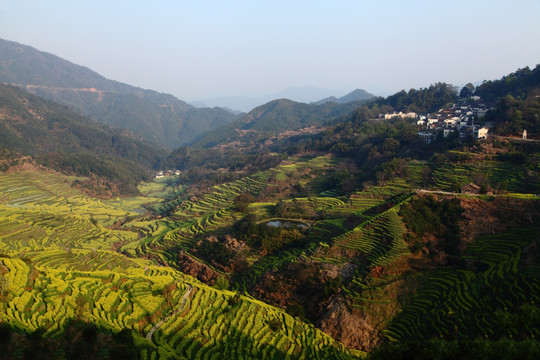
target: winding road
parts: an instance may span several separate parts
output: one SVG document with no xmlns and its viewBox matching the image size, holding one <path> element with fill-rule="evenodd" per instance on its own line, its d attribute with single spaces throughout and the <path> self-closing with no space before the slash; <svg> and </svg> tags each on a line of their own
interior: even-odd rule
<svg viewBox="0 0 540 360">
<path fill-rule="evenodd" d="M 161 326 L 171 317 L 184 309 L 188 296 L 190 295 L 192 291 L 192 287 L 188 284 L 188 289 L 184 294 L 182 298 L 181 304 L 179 308 L 173 312 L 168 316 L 157 323 L 151 329 L 146 336 L 146 339 L 151 340 L 152 340 L 153 333 Z"/>
</svg>

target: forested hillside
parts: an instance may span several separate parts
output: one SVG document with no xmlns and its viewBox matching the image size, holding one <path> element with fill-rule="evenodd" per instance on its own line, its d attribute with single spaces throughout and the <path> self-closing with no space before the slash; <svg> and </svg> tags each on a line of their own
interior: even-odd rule
<svg viewBox="0 0 540 360">
<path fill-rule="evenodd" d="M 141 180 L 149 179 L 150 170 L 163 154 L 165 150 L 144 142 L 141 138 L 125 130 L 110 128 L 84 117 L 65 107 L 30 94 L 16 87 L 0 84 L 0 137 L 3 148 L 21 155 L 31 156 L 41 164 L 64 172 L 86 176 L 94 175 L 105 178 L 119 185 L 121 193 L 131 193 L 136 190 L 136 186 Z M 8 159 L 4 167 L 11 163 Z"/>
<path fill-rule="evenodd" d="M 0 82 L 9 83 L 23 88 L 29 92 L 68 106 L 97 121 L 111 126 L 129 129 L 156 144 L 160 144 L 170 148 L 177 147 L 190 141 L 202 133 L 232 121 L 237 117 L 224 109 L 216 108 L 198 109 L 170 95 L 134 87 L 129 85 L 109 80 L 89 69 L 69 62 L 51 54 L 39 51 L 31 47 L 0 39 Z"/>
<path fill-rule="evenodd" d="M 320 105 L 300 103 L 285 99 L 275 100 L 254 109 L 237 120 L 201 136 L 191 144 L 195 147 L 212 147 L 217 145 L 239 147 L 249 147 L 274 138 L 279 134 L 312 127 L 320 127 L 327 122 L 337 119 L 349 113 L 363 103 L 371 101 L 371 98 L 364 101 L 349 102 L 344 104 L 329 102 Z"/>
<path fill-rule="evenodd" d="M 473 93 L 485 101 L 490 102 L 495 102 L 500 98 L 508 95 L 523 100 L 529 95 L 531 91 L 540 85 L 540 63 L 532 70 L 528 67 L 520 69 L 498 80 L 489 81 L 485 81 L 480 85 L 474 89 Z"/>
<path fill-rule="evenodd" d="M 383 119 L 378 115 L 402 111 L 437 112 L 442 108 L 481 101 L 447 84 L 439 83 L 424 89 L 402 92 L 359 107 L 345 116 L 329 119 L 323 131 L 316 134 L 298 134 L 275 141 L 259 141 L 256 152 L 283 161 L 264 172 L 243 180 L 241 173 L 254 171 L 239 159 L 250 159 L 245 151 L 218 146 L 204 152 L 186 148 L 167 160 L 182 163 L 186 170 L 177 182 L 190 189 L 183 200 L 169 201 L 164 212 L 183 222 L 197 215 L 200 219 L 171 239 L 152 245 L 168 253 L 163 261 L 176 263 L 185 271 L 207 282 L 216 281 L 224 272 L 233 285 L 298 317 L 307 319 L 348 346 L 373 351 L 372 358 L 388 358 L 414 349 L 421 356 L 441 358 L 435 347 L 448 349 L 448 354 L 458 354 L 462 346 L 472 346 L 493 358 L 505 346 L 510 346 L 522 357 L 538 353 L 537 335 L 540 324 L 536 314 L 538 297 L 537 256 L 532 255 L 537 247 L 539 204 L 535 194 L 540 193 L 539 150 L 538 143 L 491 139 L 481 141 L 451 136 L 427 144 L 419 138 L 417 121 L 405 118 Z M 486 105 L 494 108 L 482 121 L 489 121 L 495 134 L 511 128 L 513 134 L 520 134 L 524 126 L 534 130 L 534 120 L 539 114 L 534 85 L 518 99 L 498 96 Z M 196 163 L 207 165 L 196 170 L 228 184 L 216 185 L 208 181 L 191 186 L 187 175 Z M 175 259 L 172 245 L 184 249 L 182 255 Z M 235 170 L 235 177 L 228 179 L 222 169 Z M 447 311 L 441 307 L 447 297 L 453 300 Z M 482 311 L 483 306 L 497 316 L 491 317 Z M 478 189 L 479 194 L 468 194 L 469 188 Z M 515 116 L 515 110 L 523 111 L 524 117 Z M 230 209 L 245 214 L 231 216 Z M 513 113 L 503 111 L 513 105 Z M 504 293 L 512 282 L 511 293 Z"/>
</svg>

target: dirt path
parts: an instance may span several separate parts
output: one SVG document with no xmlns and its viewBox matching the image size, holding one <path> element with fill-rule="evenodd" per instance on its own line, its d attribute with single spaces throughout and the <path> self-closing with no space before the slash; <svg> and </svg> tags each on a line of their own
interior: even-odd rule
<svg viewBox="0 0 540 360">
<path fill-rule="evenodd" d="M 104 91 L 93 88 L 70 88 L 56 87 L 52 87 L 44 85 L 28 84 L 21 84 L 11 83 L 12 85 L 25 88 L 29 91 L 33 92 L 35 95 L 35 91 L 37 88 L 41 88 L 49 90 L 53 92 L 64 91 L 82 92 L 86 92 L 97 93 L 98 97 L 97 102 L 101 102 L 103 99 Z"/>
<path fill-rule="evenodd" d="M 192 287 L 190 285 L 186 285 L 188 286 L 188 290 L 183 295 L 180 307 L 168 316 L 157 323 L 151 329 L 146 336 L 146 339 L 151 340 L 152 340 L 153 333 L 160 327 L 171 317 L 184 309 L 188 296 L 190 295 L 192 291 Z"/>
<path fill-rule="evenodd" d="M 426 193 L 431 194 L 450 195 L 458 196 L 461 195 L 467 195 L 478 196 L 481 194 L 464 193 L 452 192 L 436 190 L 430 190 L 420 189 L 415 191 L 417 192 L 415 193 Z"/>
<path fill-rule="evenodd" d="M 494 136 L 495 138 L 500 139 L 504 139 L 512 141 L 523 142 L 540 142 L 540 140 L 532 139 L 524 139 L 521 137 L 510 137 L 498 136 Z"/>
</svg>

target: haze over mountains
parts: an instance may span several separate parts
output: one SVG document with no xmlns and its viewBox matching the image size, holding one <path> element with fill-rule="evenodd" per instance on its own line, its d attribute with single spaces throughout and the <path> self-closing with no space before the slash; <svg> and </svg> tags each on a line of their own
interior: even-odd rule
<svg viewBox="0 0 540 360">
<path fill-rule="evenodd" d="M 296 102 L 322 104 L 329 102 L 343 104 L 348 102 L 369 100 L 375 96 L 363 90 L 358 89 L 339 98 L 334 97 L 340 95 L 339 91 L 317 88 L 312 86 L 300 87 L 292 87 L 275 94 L 259 98 L 235 97 L 215 98 L 195 105 L 199 106 L 208 104 L 215 107 L 196 107 L 171 95 L 143 89 L 108 79 L 85 67 L 77 65 L 53 55 L 18 43 L 0 39 L 0 82 L 6 83 L 24 88 L 28 92 L 70 107 L 84 115 L 107 125 L 131 130 L 153 143 L 172 149 L 200 138 L 205 133 L 232 122 L 241 114 L 276 99 L 290 99 Z"/>
<path fill-rule="evenodd" d="M 217 97 L 194 102 L 192 104 L 199 107 L 216 106 L 247 112 L 257 107 L 276 99 L 288 99 L 297 102 L 309 103 L 316 102 L 314 103 L 336 100 L 336 96 L 340 96 L 341 101 L 335 101 L 343 103 L 349 101 L 364 100 L 374 96 L 363 90 L 357 89 L 347 94 L 339 90 L 319 88 L 312 86 L 305 86 L 303 87 L 290 87 L 280 92 L 263 96 L 250 97 L 241 95 L 237 96 Z"/>
<path fill-rule="evenodd" d="M 272 137 L 282 132 L 291 131 L 320 126 L 334 119 L 344 116 L 369 100 L 347 102 L 343 104 L 333 101 L 306 104 L 285 99 L 278 99 L 257 107 L 248 113 L 233 121 L 219 128 L 203 134 L 191 144 L 197 147 L 211 147 L 219 144 L 223 145 L 232 142 L 245 144 L 251 142 Z"/>
<path fill-rule="evenodd" d="M 218 108 L 210 108 L 198 109 L 171 95 L 143 89 L 107 79 L 86 67 L 76 65 L 51 54 L 39 51 L 31 47 L 0 39 L 0 81 L 22 87 L 34 94 L 71 107 L 84 115 L 111 126 L 126 128 L 135 132 L 154 143 L 173 148 L 190 141 L 202 133 L 234 120 L 236 116 L 228 111 Z"/>
<path fill-rule="evenodd" d="M 323 104 L 327 102 L 333 102 L 342 104 L 354 101 L 360 101 L 373 99 L 375 96 L 362 89 L 356 89 L 351 92 L 345 95 L 338 98 L 331 96 L 315 102 L 315 104 Z"/>
</svg>

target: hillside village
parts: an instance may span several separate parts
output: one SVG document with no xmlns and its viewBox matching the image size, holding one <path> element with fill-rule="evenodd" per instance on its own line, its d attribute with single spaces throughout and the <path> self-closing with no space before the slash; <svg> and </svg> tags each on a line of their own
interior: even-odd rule
<svg viewBox="0 0 540 360">
<path fill-rule="evenodd" d="M 490 124 L 479 122 L 486 114 L 491 109 L 483 104 L 474 105 L 464 104 L 453 104 L 447 108 L 442 108 L 434 113 L 428 113 L 418 114 L 414 112 L 403 113 L 403 112 L 388 114 L 380 114 L 378 118 L 385 119 L 390 119 L 396 117 L 407 118 L 415 121 L 419 128 L 418 135 L 425 143 L 430 143 L 435 140 L 441 135 L 445 138 L 454 133 L 457 132 L 460 139 L 471 137 L 475 139 L 486 139 L 490 128 Z M 473 97 L 472 100 L 478 101 L 480 97 Z"/>
</svg>

